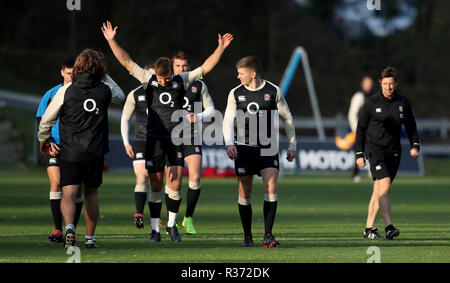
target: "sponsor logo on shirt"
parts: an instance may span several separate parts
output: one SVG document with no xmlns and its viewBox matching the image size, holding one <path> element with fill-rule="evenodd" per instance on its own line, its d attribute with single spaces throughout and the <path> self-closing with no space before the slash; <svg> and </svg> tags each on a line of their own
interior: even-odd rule
<svg viewBox="0 0 450 283">
<path fill-rule="evenodd" d="M 50 164 L 56 164 L 57 163 L 57 159 L 55 158 L 50 158 L 49 161 Z"/>
<path fill-rule="evenodd" d="M 143 158 L 144 156 L 142 152 L 138 152 L 140 153 L 136 153 L 136 158 L 139 159 Z"/>
<path fill-rule="evenodd" d="M 238 172 L 239 174 L 243 174 L 246 173 L 246 172 L 245 168 L 238 168 Z"/>
<path fill-rule="evenodd" d="M 152 81 L 151 85 L 155 87 L 158 87 L 158 82 L 156 81 Z"/>
<path fill-rule="evenodd" d="M 378 171 L 382 169 L 380 165 L 377 165 L 376 168 L 377 172 Z"/>
<path fill-rule="evenodd" d="M 381 113 L 382 111 L 382 109 L 380 108 L 376 108 L 376 113 Z"/>
<path fill-rule="evenodd" d="M 138 97 L 138 101 L 145 101 L 146 99 L 145 100 L 145 95 L 141 95 L 139 96 Z"/>
<path fill-rule="evenodd" d="M 246 101 L 246 97 L 244 96 L 238 96 L 238 101 L 242 102 Z"/>
</svg>

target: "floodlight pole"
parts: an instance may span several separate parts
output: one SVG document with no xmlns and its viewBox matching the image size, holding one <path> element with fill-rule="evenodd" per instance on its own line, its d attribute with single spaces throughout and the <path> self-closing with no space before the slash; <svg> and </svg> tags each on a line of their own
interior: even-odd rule
<svg viewBox="0 0 450 283">
<path fill-rule="evenodd" d="M 314 117 L 319 140 L 324 142 L 325 138 L 324 128 L 321 115 L 317 99 L 313 81 L 306 50 L 302 47 L 298 46 L 294 51 L 287 66 L 280 83 L 280 87 L 282 92 L 285 97 L 289 87 L 297 69 L 301 59 L 303 67 L 307 86 Z"/>
</svg>

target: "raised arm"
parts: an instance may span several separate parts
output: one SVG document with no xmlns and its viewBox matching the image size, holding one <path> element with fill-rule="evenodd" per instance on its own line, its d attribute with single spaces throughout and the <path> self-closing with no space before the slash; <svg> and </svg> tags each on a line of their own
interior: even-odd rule
<svg viewBox="0 0 450 283">
<path fill-rule="evenodd" d="M 204 62 L 201 67 L 203 76 L 207 74 L 216 66 L 225 50 L 230 44 L 233 39 L 233 35 L 232 35 L 228 33 L 224 35 L 223 36 L 219 34 L 218 35 L 218 45 L 216 49 Z"/>
<path fill-rule="evenodd" d="M 101 28 L 102 31 L 104 36 L 108 43 L 114 55 L 119 62 L 124 67 L 131 73 L 133 70 L 135 63 L 131 58 L 127 52 L 122 48 L 120 46 L 115 39 L 116 34 L 117 32 L 118 26 L 117 26 L 113 28 L 111 22 L 107 20 L 107 24 L 103 23 L 103 25 Z"/>
</svg>

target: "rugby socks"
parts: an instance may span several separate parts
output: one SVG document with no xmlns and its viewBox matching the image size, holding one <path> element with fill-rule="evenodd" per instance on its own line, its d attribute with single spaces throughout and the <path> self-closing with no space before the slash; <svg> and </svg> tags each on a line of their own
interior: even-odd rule
<svg viewBox="0 0 450 283">
<path fill-rule="evenodd" d="M 244 199 L 240 197 L 239 196 L 238 203 L 239 212 L 241 220 L 241 221 L 243 228 L 245 237 L 250 236 L 251 238 L 252 234 L 251 232 L 252 218 L 252 214 L 251 199 Z"/>
<path fill-rule="evenodd" d="M 168 220 L 167 225 L 168 227 L 172 227 L 175 225 L 177 214 L 178 213 L 181 202 L 181 192 L 179 191 L 175 191 L 170 188 L 167 185 L 165 188 L 165 193 L 166 199 L 165 197 L 166 202 L 166 206 L 168 211 Z"/>
<path fill-rule="evenodd" d="M 148 201 L 150 213 L 152 229 L 153 230 L 157 231 L 155 232 L 160 232 L 159 222 L 161 213 L 162 205 L 161 196 L 161 192 L 154 192 L 150 190 Z"/>
<path fill-rule="evenodd" d="M 188 217 L 192 217 L 197 203 L 199 198 L 200 192 L 201 191 L 200 182 L 193 182 L 189 181 L 189 185 L 187 193 L 186 213 L 185 216 Z"/>
<path fill-rule="evenodd" d="M 83 196 L 82 196 L 75 198 L 75 209 L 76 207 L 74 218 L 74 226 L 77 227 L 78 221 L 79 221 L 82 210 L 83 204 Z"/>
<path fill-rule="evenodd" d="M 277 194 L 271 195 L 264 194 L 264 201 L 263 212 L 264 216 L 265 234 L 272 234 L 272 230 L 275 218 L 277 207 Z"/>
<path fill-rule="evenodd" d="M 135 187 L 134 194 L 135 198 L 136 212 L 139 214 L 144 214 L 145 202 L 146 202 L 147 194 L 147 187 L 144 185 L 136 185 Z"/>
<path fill-rule="evenodd" d="M 49 197 L 50 201 L 50 205 L 55 228 L 62 231 L 62 215 L 60 207 L 60 205 L 62 197 L 62 192 L 50 192 L 50 196 Z"/>
</svg>

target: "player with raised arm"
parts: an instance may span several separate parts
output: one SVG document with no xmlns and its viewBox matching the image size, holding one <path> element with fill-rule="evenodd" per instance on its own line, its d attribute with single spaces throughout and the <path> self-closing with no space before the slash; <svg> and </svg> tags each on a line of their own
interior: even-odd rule
<svg viewBox="0 0 450 283">
<path fill-rule="evenodd" d="M 125 149 L 126 154 L 133 159 L 133 167 L 136 178 L 136 183 L 134 191 L 135 199 L 136 212 L 134 215 L 134 223 L 138 229 L 144 228 L 144 209 L 147 198 L 148 172 L 145 167 L 146 127 L 147 123 L 147 105 L 145 97 L 145 85 L 141 85 L 130 92 L 127 97 L 123 109 L 121 119 L 121 134 Z M 128 137 L 129 131 L 129 122 L 133 114 L 135 115 L 134 131 L 133 140 L 133 145 L 131 145 Z M 154 73 L 154 65 L 146 65 L 146 69 Z"/>
<path fill-rule="evenodd" d="M 187 234 L 193 235 L 197 234 L 193 221 L 193 215 L 200 195 L 201 187 L 202 153 L 201 135 L 202 135 L 200 124 L 202 120 L 211 117 L 215 111 L 214 103 L 209 93 L 206 84 L 201 80 L 193 82 L 188 88 L 184 99 L 183 109 L 189 112 L 188 117 L 189 124 L 190 139 L 189 144 L 183 144 L 185 161 L 188 168 L 189 179 L 189 183 L 186 195 L 186 210 L 182 225 L 185 229 Z M 190 61 L 188 57 L 183 51 L 178 51 L 172 58 L 172 63 L 175 76 L 176 75 L 190 70 Z"/>
<path fill-rule="evenodd" d="M 216 66 L 225 50 L 233 39 L 232 34 L 218 35 L 218 47 L 204 62 L 201 66 L 190 72 L 185 72 L 174 76 L 170 59 L 163 57 L 158 58 L 155 63 L 155 75 L 144 69 L 134 62 L 126 51 L 120 47 L 115 38 L 118 26 L 113 28 L 109 20 L 101 29 L 113 53 L 117 59 L 137 80 L 146 85 L 146 97 L 148 113 L 146 151 L 146 167 L 149 173 L 151 186 L 149 197 L 152 228 L 150 242 L 157 242 L 161 240 L 159 224 L 161 209 L 161 195 L 165 166 L 167 165 L 165 177 L 166 181 L 165 190 L 166 198 L 166 205 L 168 212 L 167 230 L 173 242 L 178 242 L 182 241 L 175 223 L 181 200 L 181 194 L 180 190 L 183 166 L 184 166 L 183 150 L 181 146 L 175 146 L 171 138 L 171 133 L 177 124 L 171 121 L 172 113 L 183 108 L 186 90 L 192 82 L 200 79 L 202 75 L 206 75 Z"/>
<path fill-rule="evenodd" d="M 251 194 L 254 174 L 261 176 L 264 184 L 264 203 L 263 208 L 265 232 L 263 243 L 263 247 L 276 247 L 280 244 L 275 238 L 272 233 L 277 207 L 277 182 L 279 171 L 278 142 L 277 135 L 272 128 L 274 121 L 274 112 L 277 110 L 284 123 L 289 145 L 286 158 L 291 163 L 296 155 L 296 138 L 292 115 L 279 87 L 268 81 L 264 80 L 260 77 L 260 65 L 257 57 L 250 56 L 240 59 L 236 65 L 240 85 L 230 91 L 223 123 L 223 131 L 228 157 L 235 161 L 235 171 L 237 176 L 239 193 L 238 202 L 239 212 L 244 232 L 244 247 L 253 247 L 253 239 L 251 230 L 252 220 Z M 235 134 L 235 117 L 236 119 L 237 129 Z M 269 142 L 263 140 L 270 137 Z"/>
<path fill-rule="evenodd" d="M 76 229 L 74 225 L 75 205 L 75 199 L 80 190 L 82 183 L 84 186 L 85 208 L 85 221 L 86 227 L 85 248 L 93 248 L 97 247 L 94 235 L 99 214 L 98 189 L 102 183 L 104 156 L 109 150 L 108 132 L 108 108 L 111 102 L 116 103 L 122 102 L 125 97 L 119 86 L 106 74 L 106 70 L 101 61 L 103 56 L 97 52 L 86 48 L 75 60 L 72 83 L 66 85 L 60 88 L 44 114 L 40 123 L 38 137 L 41 152 L 44 156 L 55 155 L 60 149 L 61 159 L 61 183 L 63 194 L 61 202 L 61 211 L 66 225 L 65 230 L 65 248 L 75 245 Z M 60 118 L 60 126 L 61 148 L 50 142 L 50 134 L 51 128 L 56 122 Z"/>
<path fill-rule="evenodd" d="M 355 148 L 356 154 L 356 164 L 361 168 L 366 166 L 365 158 L 369 158 L 370 169 L 374 183 L 372 196 L 369 205 L 365 230 L 363 234 L 364 238 L 373 239 L 381 238 L 374 226 L 377 215 L 380 210 L 385 224 L 386 239 L 391 240 L 399 235 L 400 230 L 392 225 L 391 216 L 391 206 L 389 196 L 391 185 L 397 173 L 400 164 L 401 154 L 401 144 L 400 144 L 402 125 L 406 128 L 410 143 L 410 156 L 414 159 L 418 159 L 420 147 L 416 123 L 409 100 L 397 91 L 397 71 L 392 67 L 387 67 L 381 73 L 379 81 L 381 88 L 381 92 L 373 95 L 368 99 L 362 108 L 357 125 Z"/>
</svg>

